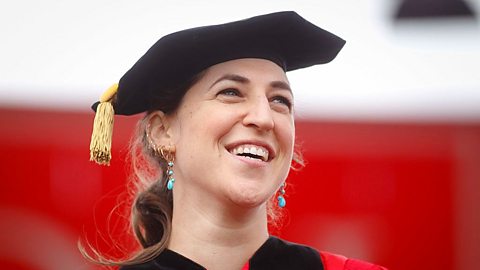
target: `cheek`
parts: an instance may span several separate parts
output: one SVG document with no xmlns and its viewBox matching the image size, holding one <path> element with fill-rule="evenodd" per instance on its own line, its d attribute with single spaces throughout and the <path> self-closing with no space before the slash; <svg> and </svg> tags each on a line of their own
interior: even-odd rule
<svg viewBox="0 0 480 270">
<path fill-rule="evenodd" d="M 191 133 L 192 129 L 200 133 L 190 134 L 190 136 L 194 136 L 205 135 L 203 139 L 208 140 L 214 143 L 218 142 L 220 138 L 229 132 L 238 120 L 237 121 L 238 116 L 235 111 L 230 108 L 224 108 L 221 104 L 218 106 L 212 106 L 200 108 L 196 111 L 194 111 L 192 119 L 190 124 L 191 128 L 188 130 L 184 130 L 184 132 Z"/>
<path fill-rule="evenodd" d="M 232 125 L 231 117 L 228 116 L 228 112 L 224 111 L 220 113 L 218 110 L 198 106 L 185 112 L 180 115 L 177 128 L 174 135 L 176 138 L 175 143 L 177 147 L 178 154 L 180 154 L 184 157 L 194 158 L 195 156 L 204 154 L 207 151 L 212 151 L 216 146 L 223 136 L 231 130 Z"/>
<path fill-rule="evenodd" d="M 293 152 L 295 139 L 295 127 L 294 120 L 289 118 L 285 119 L 286 118 L 283 118 L 278 121 L 277 122 L 276 129 L 277 137 L 279 141 L 279 142 L 285 150 L 287 156 L 288 155 L 293 156 Z"/>
<path fill-rule="evenodd" d="M 295 134 L 295 130 L 293 122 L 290 122 L 288 126 L 285 122 L 285 126 L 280 133 L 281 138 L 280 139 L 285 149 L 285 157 L 283 162 L 279 171 L 279 178 L 281 180 L 277 185 L 277 189 L 281 183 L 285 181 L 289 174 L 292 163 L 294 150 Z"/>
</svg>

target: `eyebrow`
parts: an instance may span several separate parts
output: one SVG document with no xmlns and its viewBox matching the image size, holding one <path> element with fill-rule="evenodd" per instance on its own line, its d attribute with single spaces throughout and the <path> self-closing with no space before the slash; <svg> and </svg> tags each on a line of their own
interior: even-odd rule
<svg viewBox="0 0 480 270">
<path fill-rule="evenodd" d="M 225 74 L 214 82 L 210 87 L 210 89 L 216 84 L 222 81 L 227 80 L 233 81 L 236 82 L 243 84 L 249 84 L 250 82 L 251 81 L 247 78 L 236 74 Z M 273 81 L 269 83 L 272 88 L 276 88 L 286 90 L 292 93 L 293 95 L 293 93 L 288 83 L 287 83 L 283 81 Z"/>
<path fill-rule="evenodd" d="M 228 80 L 244 84 L 246 84 L 250 83 L 250 80 L 247 78 L 239 75 L 233 74 L 225 74 L 214 82 L 210 87 L 211 88 L 216 84 L 224 80 Z"/>
</svg>

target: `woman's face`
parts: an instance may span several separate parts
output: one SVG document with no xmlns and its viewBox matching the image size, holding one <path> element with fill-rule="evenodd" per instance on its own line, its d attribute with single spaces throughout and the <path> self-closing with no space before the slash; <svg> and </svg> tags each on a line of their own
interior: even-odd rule
<svg viewBox="0 0 480 270">
<path fill-rule="evenodd" d="M 295 131 L 293 113 L 293 97 L 285 72 L 273 62 L 259 59 L 239 59 L 218 64 L 207 69 L 203 77 L 187 91 L 176 112 L 167 116 L 172 143 L 176 148 L 174 172 L 175 178 L 174 196 L 179 200 L 193 201 L 205 203 L 220 203 L 246 207 L 258 206 L 266 202 L 275 192 L 287 176 L 291 162 L 293 153 Z"/>
</svg>

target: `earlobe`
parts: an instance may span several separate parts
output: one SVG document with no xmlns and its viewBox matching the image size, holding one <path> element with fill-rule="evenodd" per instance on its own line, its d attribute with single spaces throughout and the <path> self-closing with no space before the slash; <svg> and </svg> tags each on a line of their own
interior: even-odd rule
<svg viewBox="0 0 480 270">
<path fill-rule="evenodd" d="M 156 146 L 158 147 L 162 146 L 165 148 L 172 147 L 173 142 L 170 130 L 170 125 L 168 117 L 161 111 L 154 111 L 147 116 L 147 125 L 145 130 L 147 138 L 152 146 Z"/>
</svg>

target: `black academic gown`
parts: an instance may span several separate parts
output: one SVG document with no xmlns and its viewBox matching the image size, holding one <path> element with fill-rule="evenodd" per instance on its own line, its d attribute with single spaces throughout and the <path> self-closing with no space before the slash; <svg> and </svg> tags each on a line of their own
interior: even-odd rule
<svg viewBox="0 0 480 270">
<path fill-rule="evenodd" d="M 243 269 L 248 270 L 320 270 L 367 269 L 375 270 L 384 268 L 368 263 L 356 260 L 348 259 L 341 256 L 330 254 L 321 254 L 312 248 L 302 245 L 291 243 L 272 236 L 271 236 L 253 255 Z M 154 259 L 145 263 L 129 266 L 120 267 L 121 270 L 205 270 L 204 267 L 189 259 L 173 251 L 167 249 Z M 328 262 L 325 268 L 322 261 Z"/>
</svg>

